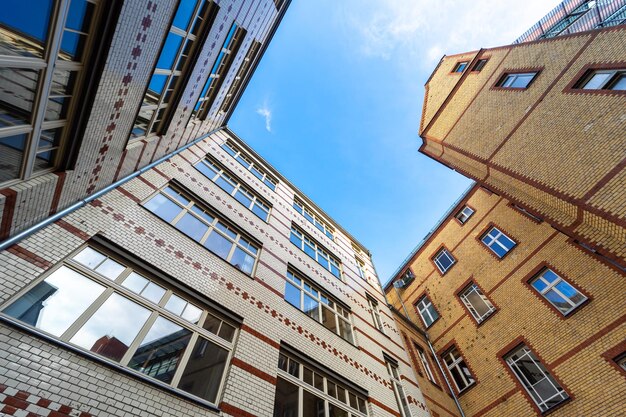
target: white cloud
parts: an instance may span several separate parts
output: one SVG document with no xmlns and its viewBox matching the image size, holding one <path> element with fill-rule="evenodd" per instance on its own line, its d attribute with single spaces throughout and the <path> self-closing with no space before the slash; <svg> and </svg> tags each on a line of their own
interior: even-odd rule
<svg viewBox="0 0 626 417">
<path fill-rule="evenodd" d="M 256 113 L 261 116 L 265 118 L 265 127 L 268 132 L 271 132 L 272 111 L 269 107 L 267 103 L 268 102 L 264 102 L 262 106 L 256 109 Z"/>
</svg>

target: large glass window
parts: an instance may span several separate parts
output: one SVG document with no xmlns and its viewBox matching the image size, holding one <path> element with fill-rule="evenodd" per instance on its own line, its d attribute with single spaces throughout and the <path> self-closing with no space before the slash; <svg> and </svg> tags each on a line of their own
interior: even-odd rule
<svg viewBox="0 0 626 417">
<path fill-rule="evenodd" d="M 99 0 L 5 0 L 0 15 L 0 184 L 13 180 L 29 178 L 33 175 L 52 171 L 59 161 L 68 133 L 68 124 L 75 95 L 82 80 L 84 63 Z"/>
<path fill-rule="evenodd" d="M 20 295 L 9 301 L 2 313 L 87 351 L 210 402 L 216 403 L 232 349 L 237 327 L 197 301 L 143 272 L 130 267 L 122 260 L 112 257 L 97 249 L 85 247 L 36 282 Z"/>
<path fill-rule="evenodd" d="M 469 368 L 460 354 L 456 347 L 453 347 L 441 356 L 442 357 L 458 391 L 461 392 L 473 385 L 475 380 L 471 373 Z"/>
<path fill-rule="evenodd" d="M 258 217 L 265 221 L 268 219 L 271 206 L 255 193 L 246 187 L 229 171 L 211 157 L 208 156 L 197 164 L 196 168 L 215 183 L 226 192 L 231 195 L 242 204 L 249 209 Z"/>
<path fill-rule="evenodd" d="M 404 417 L 411 417 L 412 415 L 410 411 L 408 400 L 403 387 L 399 373 L 397 364 L 390 361 L 391 360 L 386 360 L 386 364 L 387 368 L 392 384 L 394 393 L 397 401 L 401 416 Z"/>
<path fill-rule="evenodd" d="M 238 162 L 248 170 L 265 185 L 272 190 L 276 190 L 277 181 L 266 172 L 258 163 L 254 162 L 234 144 L 230 141 L 226 141 L 221 147 Z"/>
<path fill-rule="evenodd" d="M 586 90 L 615 90 L 626 91 L 626 68 L 620 68 L 622 69 L 592 70 L 587 72 L 587 73 L 577 85 L 576 88 Z"/>
<path fill-rule="evenodd" d="M 167 109 L 176 104 L 175 95 L 176 89 L 184 87 L 185 73 L 190 72 L 196 62 L 192 62 L 196 52 L 200 48 L 202 41 L 211 27 L 219 9 L 217 5 L 210 0 L 182 0 L 179 5 L 157 61 L 155 69 L 151 78 L 140 109 L 131 132 L 131 138 L 143 137 L 155 133 L 160 133 L 166 114 L 172 111 Z"/>
<path fill-rule="evenodd" d="M 305 252 L 309 256 L 315 260 L 326 269 L 338 278 L 341 279 L 341 264 L 338 259 L 331 255 L 308 236 L 292 225 L 290 238 L 291 242 Z"/>
<path fill-rule="evenodd" d="M 309 363 L 305 363 L 285 353 L 279 353 L 278 374 L 274 404 L 274 417 L 346 417 L 367 416 L 367 404 L 365 396 L 353 389 L 328 376 L 316 367 Z"/>
<path fill-rule="evenodd" d="M 441 248 L 435 255 L 432 259 L 441 273 L 443 274 L 449 270 L 455 263 L 456 261 L 449 251 L 445 248 Z"/>
<path fill-rule="evenodd" d="M 570 313 L 587 300 L 587 298 L 575 288 L 549 268 L 545 268 L 540 274 L 531 281 L 531 286 L 552 305 L 565 316 Z"/>
<path fill-rule="evenodd" d="M 497 228 L 493 226 L 490 230 L 481 237 L 481 241 L 493 252 L 500 258 L 503 258 L 512 248 L 516 246 L 516 242 L 511 239 Z"/>
<path fill-rule="evenodd" d="M 220 109 L 223 112 L 228 112 L 231 108 L 234 102 L 234 100 L 244 81 L 256 57 L 260 50 L 261 43 L 255 40 L 254 40 L 247 53 L 242 64 L 238 70 L 234 80 L 228 90 Z"/>
<path fill-rule="evenodd" d="M 532 399 L 542 412 L 546 411 L 570 397 L 564 390 L 532 351 L 525 345 L 521 345 L 505 357 L 506 362 Z"/>
<path fill-rule="evenodd" d="M 143 205 L 155 214 L 207 248 L 212 252 L 248 275 L 252 275 L 255 265 L 259 249 L 258 245 L 254 243 L 232 227 L 178 190 L 170 186 L 166 186 L 147 200 Z"/>
<path fill-rule="evenodd" d="M 293 208 L 299 213 L 307 220 L 316 227 L 324 234 L 332 240 L 334 239 L 334 229 L 326 222 L 319 216 L 303 202 L 296 198 L 293 203 Z"/>
<path fill-rule="evenodd" d="M 436 310 L 427 295 L 423 295 L 418 301 L 415 306 L 421 317 L 424 323 L 427 328 L 431 326 L 439 317 L 439 316 Z"/>
<path fill-rule="evenodd" d="M 472 283 L 462 291 L 459 295 L 460 298 L 471 314 L 474 319 L 479 323 L 483 321 L 497 310 L 496 309 L 488 298 L 483 293 L 479 287 L 476 284 Z"/>
<path fill-rule="evenodd" d="M 350 313 L 348 309 L 340 305 L 330 296 L 306 279 L 301 275 L 290 269 L 287 273 L 287 278 L 285 289 L 285 300 L 312 318 L 322 323 L 326 328 L 339 335 L 346 340 L 352 343 L 354 342 Z"/>
<path fill-rule="evenodd" d="M 507 73 L 503 75 L 497 84 L 497 87 L 515 89 L 526 89 L 535 78 L 539 72 L 527 72 L 525 73 Z"/>
</svg>

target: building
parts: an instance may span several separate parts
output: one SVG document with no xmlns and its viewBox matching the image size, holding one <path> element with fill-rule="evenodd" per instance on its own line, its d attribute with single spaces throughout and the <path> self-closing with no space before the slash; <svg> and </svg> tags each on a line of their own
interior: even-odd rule
<svg viewBox="0 0 626 417">
<path fill-rule="evenodd" d="M 587 249 L 607 258 L 623 269 L 626 264 L 626 224 L 624 218 L 626 179 L 624 152 L 626 145 L 625 91 L 626 87 L 626 24 L 579 32 L 443 57 L 427 83 L 420 132 L 423 142 L 420 152 L 475 180 L 479 184 L 501 195 L 546 221 Z M 599 2 L 595 5 L 609 3 L 620 13 L 626 13 L 626 2 Z"/>
<path fill-rule="evenodd" d="M 427 358 L 429 352 L 424 341 L 430 342 L 466 417 L 551 415 L 558 416 L 623 415 L 626 409 L 622 399 L 626 393 L 626 305 L 622 296 L 626 290 L 624 272 L 612 263 L 579 245 L 574 240 L 522 206 L 475 184 L 447 214 L 401 266 L 385 290 L 409 351 L 411 345 L 418 343 Z M 419 356 L 413 366 L 429 379 L 442 380 L 433 357 L 425 368 Z M 443 381 L 438 383 L 444 392 L 447 388 Z"/>
</svg>

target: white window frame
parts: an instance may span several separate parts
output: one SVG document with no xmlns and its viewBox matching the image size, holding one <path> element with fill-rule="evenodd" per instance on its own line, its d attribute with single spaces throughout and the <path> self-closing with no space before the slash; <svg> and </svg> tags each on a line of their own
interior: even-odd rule
<svg viewBox="0 0 626 417">
<path fill-rule="evenodd" d="M 495 226 L 491 226 L 488 231 L 484 233 L 480 239 L 482 243 L 494 253 L 497 257 L 501 259 L 505 257 L 509 252 L 517 246 L 517 242 L 510 237 L 504 233 L 498 228 Z M 510 249 L 500 242 L 499 239 L 503 236 L 514 244 Z M 491 247 L 496 245 L 503 249 L 506 252 L 501 256 Z M 491 236 L 491 232 L 495 230 L 497 233 L 493 236 Z"/>
<path fill-rule="evenodd" d="M 402 417 L 412 417 L 412 414 L 410 410 L 410 405 L 406 394 L 400 378 L 399 369 L 397 364 L 393 363 L 389 360 L 385 360 L 387 369 L 393 388 L 394 394 L 396 398 L 397 403 L 399 412 Z"/>
<path fill-rule="evenodd" d="M 426 375 L 430 382 L 437 384 L 432 371 L 425 352 L 421 347 L 414 342 L 414 346 L 416 349 L 422 365 L 425 370 Z"/>
<path fill-rule="evenodd" d="M 434 324 L 439 318 L 439 314 L 432 303 L 429 297 L 425 294 L 419 299 L 415 305 L 426 328 L 428 328 Z M 434 317 L 430 310 L 431 307 L 437 317 Z M 429 325 L 426 319 L 426 314 L 431 321 Z"/>
<path fill-rule="evenodd" d="M 278 184 L 278 181 L 267 173 L 266 170 L 257 163 L 252 161 L 250 157 L 241 150 L 230 140 L 226 140 L 221 146 L 226 152 L 249 171 L 262 183 L 273 191 L 275 191 Z"/>
<path fill-rule="evenodd" d="M 317 228 L 330 239 L 334 240 L 335 229 L 331 227 L 331 226 L 311 209 L 304 203 L 299 199 L 296 196 L 292 205 L 295 210 L 303 216 L 303 217 Z"/>
<path fill-rule="evenodd" d="M 291 230 L 290 241 L 297 246 L 310 257 L 313 259 L 337 278 L 343 281 L 342 266 L 341 262 L 336 258 L 330 254 L 306 234 L 292 224 Z M 315 257 L 311 256 L 305 249 L 305 246 L 315 252 Z M 338 271 L 338 275 L 335 275 L 332 271 L 332 264 Z M 328 260 L 327 267 L 319 259 Z M 297 245 L 294 241 L 295 239 L 299 240 L 301 244 Z"/>
<path fill-rule="evenodd" d="M 537 76 L 539 72 L 535 71 L 533 72 L 507 73 L 503 75 L 500 81 L 497 86 L 501 88 L 517 89 L 522 90 L 527 89 Z M 519 87 L 511 87 L 515 82 L 519 78 L 523 77 L 532 76 L 528 82 L 525 86 Z"/>
<path fill-rule="evenodd" d="M 367 280 L 367 278 L 365 270 L 365 265 L 364 261 L 363 261 L 357 257 L 355 257 L 357 272 L 359 277 L 364 280 Z"/>
<path fill-rule="evenodd" d="M 456 264 L 456 260 L 448 250 L 444 247 L 438 251 L 432 259 L 435 264 L 439 270 L 441 274 L 445 274 L 449 270 Z M 445 266 L 441 263 L 440 258 L 444 256 L 450 260 L 451 260 L 451 264 L 446 268 L 443 267 Z"/>
<path fill-rule="evenodd" d="M 621 68 L 619 69 L 601 69 L 591 70 L 584 78 L 577 88 L 582 90 L 589 91 L 603 90 L 608 91 L 625 91 L 612 88 L 617 82 L 620 78 L 626 77 L 626 68 Z M 594 77 L 599 74 L 606 74 L 607 78 L 596 88 L 587 88 L 587 86 Z"/>
<path fill-rule="evenodd" d="M 453 382 L 459 393 L 465 391 L 476 383 L 475 377 L 471 373 L 464 359 L 455 345 L 442 355 L 444 362 Z M 452 373 L 453 369 L 455 370 L 461 378 L 465 386 L 462 389 L 458 386 L 457 382 Z M 446 356 L 450 359 L 451 364 L 446 360 Z"/>
<path fill-rule="evenodd" d="M 588 300 L 587 296 L 581 292 L 575 287 L 550 268 L 544 268 L 539 274 L 530 281 L 530 284 L 534 291 L 536 291 L 558 311 L 565 316 L 567 316 Z M 549 291 L 553 291 L 571 306 L 567 311 L 563 311 L 549 299 L 546 295 Z M 583 298 L 577 303 L 573 302 L 571 299 L 558 289 L 557 285 L 561 283 L 566 284 Z M 551 283 L 543 276 L 549 272 L 553 273 L 557 278 Z M 534 282 L 540 281 L 547 287 L 540 291 L 534 287 Z"/>
<path fill-rule="evenodd" d="M 374 297 L 366 293 L 366 297 L 370 313 L 374 327 L 384 334 L 385 332 L 380 314 L 378 302 Z"/>
<path fill-rule="evenodd" d="M 462 224 L 465 224 L 474 213 L 476 211 L 470 207 L 466 205 L 455 215 L 455 216 L 458 221 Z"/>
<path fill-rule="evenodd" d="M 493 314 L 496 310 L 495 306 L 491 302 L 482 291 L 475 283 L 472 283 L 459 293 L 459 297 L 477 323 L 480 323 Z M 475 293 L 481 300 L 487 308 L 487 312 L 482 315 L 479 314 L 475 307 L 472 303 L 469 297 L 469 293 Z"/>
</svg>

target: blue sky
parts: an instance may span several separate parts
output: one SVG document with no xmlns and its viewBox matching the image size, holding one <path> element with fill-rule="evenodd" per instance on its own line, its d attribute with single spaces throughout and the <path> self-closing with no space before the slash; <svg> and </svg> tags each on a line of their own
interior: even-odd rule
<svg viewBox="0 0 626 417">
<path fill-rule="evenodd" d="M 557 1 L 535 0 L 516 1 L 488 0 L 463 1 L 455 0 L 294 0 L 229 123 L 234 131 L 372 252 L 381 279 L 384 284 L 413 248 L 469 185 L 470 180 L 417 152 L 421 142 L 418 132 L 425 82 L 443 54 L 451 54 L 510 43 L 555 6 Z"/>
</svg>

